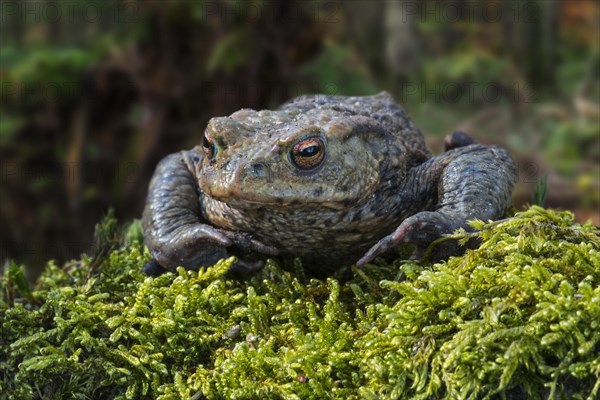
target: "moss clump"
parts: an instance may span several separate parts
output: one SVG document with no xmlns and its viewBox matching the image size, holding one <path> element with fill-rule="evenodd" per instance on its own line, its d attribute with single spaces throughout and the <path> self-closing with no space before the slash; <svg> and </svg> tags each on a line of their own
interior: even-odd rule
<svg viewBox="0 0 600 400">
<path fill-rule="evenodd" d="M 133 234 L 124 247 L 111 253 L 100 262 L 85 259 L 59 267 L 50 263 L 33 289 L 26 288 L 20 267 L 10 264 L 3 273 L 0 302 L 0 399 L 62 398 L 85 399 L 169 399 L 192 398 L 289 399 L 506 398 L 595 399 L 600 393 L 600 241 L 596 226 L 574 224 L 571 213 L 532 208 L 509 219 L 486 224 L 476 221 L 482 243 L 481 248 L 432 266 L 399 261 L 354 270 L 354 279 L 343 283 L 333 278 L 323 281 L 284 271 L 272 262 L 247 280 L 232 279 L 227 274 L 232 258 L 197 273 L 181 270 L 155 278 L 144 277 L 139 269 L 150 257 Z M 471 234 L 458 232 L 456 236 L 466 240 Z"/>
</svg>

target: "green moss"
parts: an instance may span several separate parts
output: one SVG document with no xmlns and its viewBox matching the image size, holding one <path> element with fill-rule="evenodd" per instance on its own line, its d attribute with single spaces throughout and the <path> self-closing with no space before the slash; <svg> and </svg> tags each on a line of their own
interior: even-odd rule
<svg viewBox="0 0 600 400">
<path fill-rule="evenodd" d="M 8 265 L 2 277 L 0 304 L 0 399 L 70 398 L 75 399 L 169 399 L 192 398 L 288 399 L 505 398 L 594 399 L 600 394 L 600 242 L 596 226 L 574 224 L 572 214 L 534 207 L 509 219 L 486 224 L 475 221 L 482 243 L 480 248 L 435 266 L 398 261 L 353 270 L 354 278 L 344 283 L 332 278 L 322 281 L 282 270 L 273 262 L 245 281 L 227 276 L 232 258 L 197 273 L 181 270 L 155 278 L 145 277 L 139 270 L 150 256 L 139 241 L 138 226 L 131 227 L 124 246 L 101 258 L 93 257 L 59 267 L 50 262 L 33 289 L 26 286 L 19 266 Z M 465 239 L 475 234 L 459 233 L 454 236 Z"/>
</svg>

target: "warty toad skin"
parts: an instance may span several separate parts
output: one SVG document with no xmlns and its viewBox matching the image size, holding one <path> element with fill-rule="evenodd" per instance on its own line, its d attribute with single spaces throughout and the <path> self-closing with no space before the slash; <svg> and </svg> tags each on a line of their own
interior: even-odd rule
<svg viewBox="0 0 600 400">
<path fill-rule="evenodd" d="M 423 136 L 404 111 L 389 94 L 383 92 L 374 96 L 354 97 L 315 95 L 298 97 L 284 104 L 275 111 L 243 109 L 227 117 L 212 118 L 207 126 L 200 146 L 167 156 L 160 162 L 151 181 L 142 223 L 145 242 L 155 259 L 145 269 L 151 274 L 159 265 L 169 270 L 182 266 L 191 269 L 214 264 L 217 260 L 232 254 L 240 256 L 252 252 L 301 258 L 308 267 L 316 268 L 352 264 L 362 265 L 401 243 L 412 243 L 420 253 L 434 240 L 461 227 L 467 227 L 467 220 L 501 218 L 511 203 L 511 194 L 516 178 L 516 165 L 503 148 L 478 144 L 464 133 L 454 133 L 446 143 L 447 151 L 433 158 L 425 144 Z M 237 266 L 249 268 L 261 266 L 240 259 Z"/>
</svg>

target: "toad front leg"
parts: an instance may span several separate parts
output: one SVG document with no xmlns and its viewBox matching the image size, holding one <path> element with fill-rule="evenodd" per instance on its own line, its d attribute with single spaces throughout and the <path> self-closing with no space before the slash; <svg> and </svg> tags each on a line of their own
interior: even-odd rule
<svg viewBox="0 0 600 400">
<path fill-rule="evenodd" d="M 516 166 L 506 151 L 498 147 L 475 144 L 453 149 L 429 160 L 411 171 L 407 184 L 417 187 L 416 193 L 437 193 L 437 203 L 434 210 L 420 212 L 404 220 L 396 230 L 373 246 L 356 264 L 360 266 L 369 262 L 379 255 L 402 243 L 410 243 L 416 245 L 416 255 L 421 255 L 431 242 L 460 228 L 469 228 L 468 221 L 473 219 L 492 220 L 502 217 L 511 203 L 511 193 L 516 180 Z M 445 258 L 451 255 L 441 253 L 434 258 Z"/>
<path fill-rule="evenodd" d="M 155 258 L 144 267 L 144 273 L 155 275 L 161 272 L 161 267 L 172 270 L 181 265 L 187 269 L 196 269 L 202 266 L 212 265 L 220 259 L 229 256 L 226 247 L 236 245 L 241 248 L 268 254 L 276 254 L 277 250 L 261 243 L 244 233 L 224 230 L 210 225 L 201 219 L 200 206 L 196 181 L 191 171 L 194 163 L 199 161 L 202 156 L 194 150 L 178 152 L 165 157 L 158 165 L 151 181 L 142 220 L 144 241 Z M 259 267 L 239 261 L 239 267 Z"/>
</svg>

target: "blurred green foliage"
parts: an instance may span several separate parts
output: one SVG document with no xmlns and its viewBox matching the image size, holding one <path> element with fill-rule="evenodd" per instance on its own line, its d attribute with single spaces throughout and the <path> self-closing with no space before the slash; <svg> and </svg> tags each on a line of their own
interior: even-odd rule
<svg viewBox="0 0 600 400">
<path fill-rule="evenodd" d="M 230 113 L 243 107 L 272 108 L 296 95 L 311 93 L 365 95 L 387 90 L 403 103 L 436 152 L 441 150 L 442 136 L 461 128 L 483 142 L 507 145 L 518 162 L 521 174 L 514 198 L 517 206 L 530 202 L 537 178 L 548 175 L 547 206 L 572 209 L 580 221 L 590 218 L 600 225 L 600 56 L 599 9 L 597 1 L 485 1 L 459 2 L 398 0 L 385 2 L 325 0 L 276 2 L 267 0 L 132 1 L 36 0 L 3 2 L 0 42 L 0 144 L 1 168 L 0 215 L 6 227 L 0 233 L 0 259 L 12 257 L 40 267 L 48 258 L 71 259 L 92 246 L 93 226 L 111 205 L 124 220 L 140 216 L 148 181 L 157 161 L 167 153 L 195 145 L 209 118 Z"/>
</svg>

